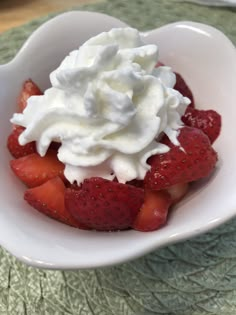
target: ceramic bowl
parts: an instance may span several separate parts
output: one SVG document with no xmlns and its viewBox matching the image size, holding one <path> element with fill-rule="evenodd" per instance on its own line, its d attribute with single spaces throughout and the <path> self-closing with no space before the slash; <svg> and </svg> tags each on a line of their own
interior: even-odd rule
<svg viewBox="0 0 236 315">
<path fill-rule="evenodd" d="M 182 74 L 187 81 L 193 92 L 198 108 L 216 109 L 222 116 L 223 125 L 221 134 L 214 146 L 219 155 L 219 162 L 215 173 L 206 181 L 202 181 L 192 187 L 191 192 L 172 211 L 167 224 L 158 231 L 146 233 L 138 232 L 133 230 L 118 232 L 104 232 L 86 231 L 75 229 L 57 222 L 41 214 L 26 204 L 23 198 L 25 187 L 13 174 L 9 167 L 9 161 L 11 157 L 7 150 L 5 143 L 11 128 L 9 120 L 16 108 L 16 99 L 23 82 L 30 77 L 43 89 L 49 87 L 49 73 L 58 66 L 61 60 L 72 50 L 79 47 L 84 41 L 100 32 L 109 30 L 114 27 L 123 27 L 128 25 L 119 20 L 103 14 L 77 11 L 63 14 L 56 17 L 43 25 L 31 35 L 17 55 L 10 63 L 0 66 L 0 132 L 2 140 L 0 148 L 1 163 L 0 168 L 0 192 L 1 196 L 0 219 L 0 244 L 7 250 L 22 261 L 32 266 L 55 269 L 75 269 L 99 267 L 112 265 L 133 259 L 171 243 L 187 239 L 216 227 L 232 217 L 236 214 L 236 182 L 235 178 L 236 170 L 236 142 L 234 138 L 236 134 L 236 108 L 235 104 L 236 96 L 236 53 L 235 48 L 227 37 L 219 31 L 209 26 L 191 22 L 180 22 L 172 24 L 144 33 L 146 42 L 158 44 L 160 51 L 160 60 Z"/>
</svg>

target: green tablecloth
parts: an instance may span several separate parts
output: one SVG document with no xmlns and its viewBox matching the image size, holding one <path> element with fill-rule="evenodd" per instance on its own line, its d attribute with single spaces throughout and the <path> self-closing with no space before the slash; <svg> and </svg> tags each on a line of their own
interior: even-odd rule
<svg viewBox="0 0 236 315">
<path fill-rule="evenodd" d="M 59 315 L 149 315 L 154 314 L 177 315 L 204 315 L 208 314 L 231 315 L 236 315 L 236 218 L 217 229 L 209 233 L 188 241 L 166 247 L 133 262 L 109 268 L 97 270 L 69 271 L 47 271 L 36 269 L 26 266 L 7 253 L 4 249 L 0 249 L 0 314 L 19 315 L 23 314 L 34 315 L 48 314 Z M 154 28 L 170 22 L 182 20 L 191 20 L 210 24 L 222 30 L 236 43 L 236 10 L 224 8 L 209 8 L 177 1 L 157 0 L 112 0 L 91 5 L 84 6 L 79 8 L 107 13 L 113 15 L 142 30 Z M 51 17 L 47 16 L 0 35 L 0 63 L 4 63 L 12 58 L 28 35 L 43 22 Z"/>
</svg>

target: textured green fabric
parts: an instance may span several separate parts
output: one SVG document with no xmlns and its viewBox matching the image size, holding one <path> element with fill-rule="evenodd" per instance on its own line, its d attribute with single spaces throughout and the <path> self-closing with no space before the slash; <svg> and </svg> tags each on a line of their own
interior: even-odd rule
<svg viewBox="0 0 236 315">
<path fill-rule="evenodd" d="M 0 314 L 21 315 L 52 315 L 146 315 L 154 314 L 177 315 L 236 315 L 236 218 L 223 226 L 197 238 L 164 248 L 133 262 L 110 268 L 95 270 L 66 272 L 58 271 L 47 271 L 31 268 L 18 261 L 4 250 L 0 249 Z M 81 9 L 99 11 L 113 15 L 142 30 L 153 28 L 171 22 L 181 20 L 192 20 L 210 24 L 222 30 L 236 43 L 236 11 L 232 9 L 220 8 L 209 8 L 177 1 L 155 0 L 111 0 L 106 2 L 82 7 Z M 0 36 L 0 64 L 10 60 L 30 33 L 49 17 L 45 17 L 32 22 L 24 26 L 8 31 Z"/>
</svg>

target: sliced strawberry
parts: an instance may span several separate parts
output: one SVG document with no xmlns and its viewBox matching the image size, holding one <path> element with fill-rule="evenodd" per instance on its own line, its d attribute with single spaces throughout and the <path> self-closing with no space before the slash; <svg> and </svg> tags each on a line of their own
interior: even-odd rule
<svg viewBox="0 0 236 315">
<path fill-rule="evenodd" d="M 65 192 L 66 188 L 61 178 L 57 176 L 57 177 L 49 180 L 43 184 L 37 187 L 26 190 L 24 195 L 24 199 L 33 207 L 40 212 L 48 216 L 61 222 L 74 227 L 78 227 L 84 229 L 88 229 L 82 224 L 81 224 L 71 216 L 71 214 L 65 209 L 64 200 Z"/>
<path fill-rule="evenodd" d="M 24 83 L 18 99 L 18 110 L 19 112 L 23 112 L 23 111 L 27 105 L 27 101 L 30 96 L 37 95 L 42 95 L 42 93 L 38 86 L 30 79 L 29 79 L 24 82 Z"/>
<path fill-rule="evenodd" d="M 189 184 L 187 183 L 180 183 L 176 184 L 167 188 L 166 190 L 169 194 L 171 198 L 171 203 L 174 204 L 175 204 L 181 200 L 187 193 L 189 188 Z"/>
<path fill-rule="evenodd" d="M 189 107 L 191 108 L 187 108 L 185 115 L 182 118 L 183 123 L 188 126 L 197 128 L 202 130 L 209 138 L 211 143 L 213 143 L 219 135 L 220 134 L 221 126 L 221 117 L 216 111 L 212 110 L 199 110 Z"/>
<path fill-rule="evenodd" d="M 25 128 L 20 126 L 16 126 L 12 131 L 7 140 L 7 145 L 8 149 L 12 155 L 13 157 L 18 158 L 28 155 L 32 153 L 36 152 L 35 142 L 30 142 L 23 146 L 20 145 L 18 141 L 19 135 L 23 132 Z"/>
<path fill-rule="evenodd" d="M 50 149 L 44 157 L 39 156 L 37 153 L 33 153 L 24 157 L 14 160 L 10 161 L 10 165 L 12 169 L 16 176 L 29 187 L 35 187 L 40 185 L 52 178 L 59 176 L 64 180 L 64 174 L 63 176 L 64 168 L 64 164 L 59 161 L 57 157 L 57 152 Z"/>
<path fill-rule="evenodd" d="M 145 192 L 145 199 L 143 204 L 132 226 L 132 228 L 136 230 L 145 232 L 146 231 L 151 231 L 156 230 L 165 224 L 167 218 L 168 210 L 171 204 L 171 198 L 167 191 L 154 191 L 147 189 Z"/>
<path fill-rule="evenodd" d="M 142 205 L 144 198 L 144 193 L 143 189 L 128 185 L 110 181 L 95 176 L 94 178 L 86 179 L 82 185 L 81 191 L 68 188 L 65 195 L 65 205 L 69 212 L 79 221 L 93 229 L 106 231 L 115 230 L 121 230 L 129 228 L 132 224 L 138 212 Z"/>
<path fill-rule="evenodd" d="M 208 176 L 213 170 L 217 161 L 217 154 L 211 146 L 209 139 L 201 130 L 190 127 L 182 127 L 180 131 L 178 138 L 180 146 L 173 145 L 167 137 L 163 138 L 162 142 L 168 145 L 170 149 L 167 153 L 154 155 L 148 161 L 152 168 L 147 173 L 145 177 L 145 186 L 150 189 L 157 190 L 164 189 L 176 184 L 194 181 Z"/>
</svg>

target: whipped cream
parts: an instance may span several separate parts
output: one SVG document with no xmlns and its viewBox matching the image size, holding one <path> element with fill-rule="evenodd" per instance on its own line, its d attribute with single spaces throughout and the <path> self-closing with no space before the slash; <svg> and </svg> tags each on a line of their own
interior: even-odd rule
<svg viewBox="0 0 236 315">
<path fill-rule="evenodd" d="M 174 144 L 179 145 L 177 138 L 178 130 L 182 125 L 181 117 L 190 101 L 173 88 L 175 84 L 175 75 L 169 67 L 162 67 L 154 68 L 158 60 L 158 47 L 154 45 L 145 45 L 138 31 L 131 28 L 118 28 L 100 34 L 88 40 L 77 50 L 73 51 L 64 59 L 59 67 L 49 75 L 52 87 L 45 91 L 44 95 L 30 97 L 23 113 L 15 113 L 10 122 L 26 128 L 19 138 L 19 142 L 22 146 L 31 141 L 36 141 L 37 150 L 41 157 L 45 155 L 51 142 L 55 141 L 61 143 L 58 153 L 59 160 L 65 164 L 65 176 L 71 183 L 75 181 L 79 184 L 86 178 L 97 176 L 112 180 L 115 176 L 121 184 L 134 179 L 143 179 L 149 167 L 146 160 L 153 155 L 167 152 L 169 148 L 157 140 L 164 132 Z"/>
</svg>

